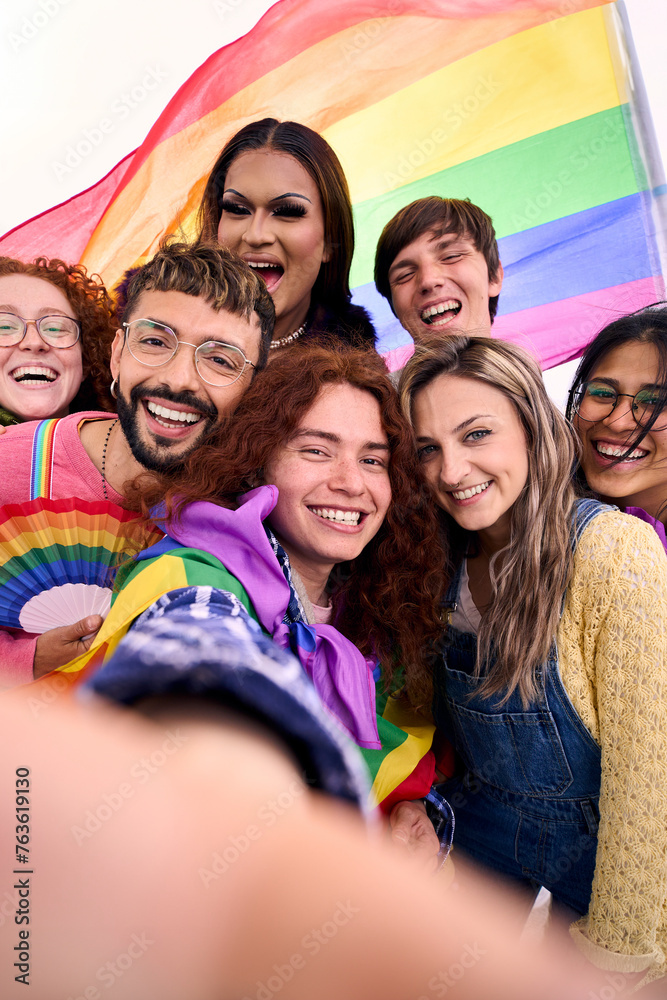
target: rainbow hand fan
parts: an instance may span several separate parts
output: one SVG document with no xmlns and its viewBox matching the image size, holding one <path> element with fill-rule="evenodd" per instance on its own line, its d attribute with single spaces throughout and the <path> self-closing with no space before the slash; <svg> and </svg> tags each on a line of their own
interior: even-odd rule
<svg viewBox="0 0 667 1000">
<path fill-rule="evenodd" d="M 57 500 L 39 498 L 26 503 L 8 505 L 0 509 L 0 627 L 17 628 L 40 634 L 52 628 L 73 623 L 91 614 L 106 615 L 110 605 L 115 570 L 124 553 L 132 554 L 153 544 L 163 536 L 157 528 L 140 523 L 137 514 L 106 501 L 89 502 L 76 498 Z"/>
</svg>

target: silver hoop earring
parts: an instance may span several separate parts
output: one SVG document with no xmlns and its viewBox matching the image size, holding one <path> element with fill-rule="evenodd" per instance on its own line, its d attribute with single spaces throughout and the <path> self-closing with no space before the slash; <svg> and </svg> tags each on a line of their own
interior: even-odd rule
<svg viewBox="0 0 667 1000">
<path fill-rule="evenodd" d="M 111 395 L 113 399 L 117 399 L 117 380 L 113 379 L 109 390 Z"/>
</svg>

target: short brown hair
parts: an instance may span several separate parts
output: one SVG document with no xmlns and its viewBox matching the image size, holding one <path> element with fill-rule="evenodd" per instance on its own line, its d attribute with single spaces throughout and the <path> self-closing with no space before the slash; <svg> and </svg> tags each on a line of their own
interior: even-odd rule
<svg viewBox="0 0 667 1000">
<path fill-rule="evenodd" d="M 351 202 L 346 178 L 338 157 L 323 137 L 303 124 L 291 121 L 280 122 L 272 117 L 248 124 L 233 136 L 223 148 L 209 176 L 199 209 L 198 226 L 203 239 L 216 240 L 221 214 L 221 204 L 226 175 L 233 161 L 244 152 L 267 150 L 288 154 L 300 163 L 316 183 L 322 202 L 325 244 L 331 254 L 330 259 L 322 264 L 312 291 L 313 304 L 323 304 L 335 309 L 347 305 L 350 300 L 349 276 L 354 248 L 354 230 Z"/>
<path fill-rule="evenodd" d="M 223 309 L 250 320 L 253 313 L 257 315 L 260 325 L 259 359 L 254 369 L 259 370 L 266 365 L 269 347 L 272 338 L 275 313 L 273 303 L 264 283 L 240 257 L 215 243 L 202 240 L 192 244 L 165 239 L 152 260 L 133 272 L 127 283 L 123 283 L 123 302 L 121 319 L 126 320 L 133 312 L 142 293 L 148 291 L 176 291 L 205 299 L 216 312 Z"/>
<path fill-rule="evenodd" d="M 460 200 L 432 196 L 417 200 L 401 209 L 384 227 L 378 243 L 376 252 L 374 277 L 377 291 L 388 300 L 393 309 L 391 290 L 389 280 L 389 270 L 397 256 L 404 248 L 427 232 L 431 232 L 436 237 L 448 234 L 469 238 L 477 250 L 485 256 L 490 281 L 496 280 L 500 263 L 495 231 L 490 216 L 468 199 Z M 489 311 L 492 323 L 497 312 L 499 295 L 489 297 Z"/>
<path fill-rule="evenodd" d="M 83 379 L 80 387 L 69 407 L 70 412 L 95 409 L 114 410 L 114 404 L 109 392 L 111 377 L 109 364 L 112 342 L 118 325 L 112 300 L 98 275 L 89 276 L 82 265 L 69 265 L 60 259 L 37 258 L 32 264 L 8 257 L 0 257 L 0 277 L 21 274 L 47 281 L 62 291 L 72 308 L 81 328 L 80 340 L 82 353 Z"/>
</svg>

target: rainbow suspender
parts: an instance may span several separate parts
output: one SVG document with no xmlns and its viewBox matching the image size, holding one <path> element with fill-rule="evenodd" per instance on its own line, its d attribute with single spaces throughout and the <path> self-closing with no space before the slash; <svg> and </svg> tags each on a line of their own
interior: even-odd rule
<svg viewBox="0 0 667 1000">
<path fill-rule="evenodd" d="M 51 490 L 53 470 L 55 431 L 58 423 L 58 418 L 44 419 L 38 423 L 33 438 L 31 465 L 30 494 L 31 500 L 41 497 L 51 498 Z"/>
</svg>

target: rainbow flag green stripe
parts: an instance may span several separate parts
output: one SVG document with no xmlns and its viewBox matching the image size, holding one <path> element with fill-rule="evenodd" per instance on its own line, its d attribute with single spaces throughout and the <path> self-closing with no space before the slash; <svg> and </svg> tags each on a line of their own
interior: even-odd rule
<svg viewBox="0 0 667 1000">
<path fill-rule="evenodd" d="M 497 205 L 492 214 L 498 239 L 630 195 L 647 187 L 646 175 L 639 163 L 640 177 L 635 174 L 636 160 L 629 146 L 625 123 L 626 108 L 613 108 L 499 149 L 355 205 L 355 239 L 357 248 L 351 274 L 351 285 L 356 287 L 372 281 L 375 249 L 382 227 L 399 209 L 413 200 L 435 194 L 447 197 L 466 198 L 482 206 Z M 496 195 L 500 186 L 503 190 L 502 201 Z"/>
<path fill-rule="evenodd" d="M 147 606 L 167 592 L 184 587 L 212 587 L 234 594 L 246 608 L 251 616 L 258 621 L 250 598 L 242 584 L 224 567 L 218 558 L 202 550 L 185 547 L 174 547 L 173 552 L 163 551 L 163 543 L 157 542 L 155 557 L 129 561 L 119 569 L 115 584 L 115 592 L 112 598 L 112 609 L 103 629 L 105 634 L 114 628 L 122 616 L 123 622 L 132 611 L 132 604 L 139 594 L 144 605 L 149 595 L 153 595 Z M 168 541 L 164 544 L 174 544 Z"/>
<path fill-rule="evenodd" d="M 98 665 L 108 660 L 134 620 L 164 594 L 170 591 L 191 586 L 215 587 L 235 594 L 256 621 L 257 616 L 247 593 L 238 580 L 229 573 L 216 557 L 199 549 L 181 548 L 172 552 L 162 552 L 154 557 L 137 562 L 130 561 L 121 567 L 117 573 L 111 609 L 88 652 L 61 668 L 64 673 L 79 673 L 91 663 Z"/>
</svg>

